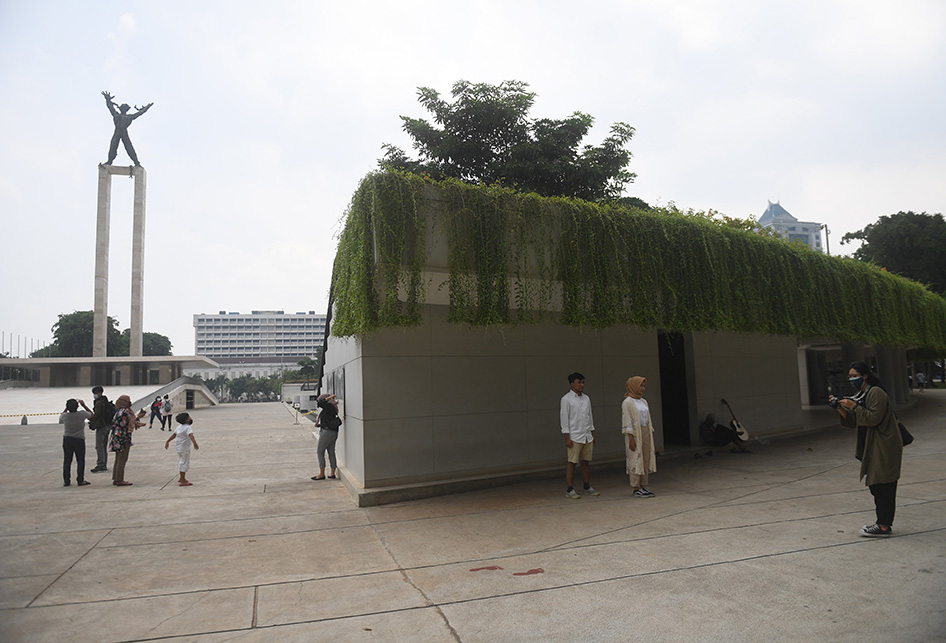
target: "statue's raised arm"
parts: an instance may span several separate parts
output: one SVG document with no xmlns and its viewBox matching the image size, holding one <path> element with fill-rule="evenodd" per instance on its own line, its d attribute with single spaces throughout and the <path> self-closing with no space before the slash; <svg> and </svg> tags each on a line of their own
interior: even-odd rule
<svg viewBox="0 0 946 643">
<path fill-rule="evenodd" d="M 135 119 L 147 112 L 154 103 L 153 102 L 148 104 L 143 107 L 135 106 L 137 112 L 130 117 L 133 119 Z"/>
<path fill-rule="evenodd" d="M 123 143 L 125 149 L 135 166 L 139 166 L 140 164 L 128 134 L 128 128 L 134 120 L 149 110 L 153 103 L 149 103 L 143 107 L 134 107 L 137 111 L 132 114 L 128 114 L 130 106 L 124 102 L 117 108 L 110 93 L 103 90 L 102 94 L 105 98 L 107 107 L 112 115 L 115 128 L 110 144 L 108 159 L 103 165 L 111 165 L 117 154 L 119 140 Z"/>
<path fill-rule="evenodd" d="M 106 91 L 103 91 L 102 94 L 105 99 L 107 107 L 114 118 L 119 113 L 116 110 L 112 95 Z"/>
</svg>

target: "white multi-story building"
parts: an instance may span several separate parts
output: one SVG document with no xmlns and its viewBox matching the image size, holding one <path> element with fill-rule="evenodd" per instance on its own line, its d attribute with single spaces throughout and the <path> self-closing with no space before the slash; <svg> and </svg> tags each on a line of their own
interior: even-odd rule
<svg viewBox="0 0 946 643">
<path fill-rule="evenodd" d="M 822 224 L 815 222 L 804 222 L 800 221 L 781 206 L 779 202 L 773 203 L 768 201 L 768 207 L 758 221 L 758 226 L 770 228 L 782 237 L 791 241 L 799 241 L 816 250 L 823 251 L 821 236 Z"/>
<path fill-rule="evenodd" d="M 265 377 L 287 370 L 298 368 L 297 362 L 304 357 L 316 358 L 323 346 L 326 316 L 313 311 L 288 314 L 280 311 L 253 311 L 249 314 L 221 311 L 217 314 L 194 314 L 195 340 L 195 351 L 197 355 L 209 357 L 220 364 L 221 369 L 199 369 L 185 373 L 209 379 L 222 375 L 230 379 L 242 376 Z"/>
</svg>

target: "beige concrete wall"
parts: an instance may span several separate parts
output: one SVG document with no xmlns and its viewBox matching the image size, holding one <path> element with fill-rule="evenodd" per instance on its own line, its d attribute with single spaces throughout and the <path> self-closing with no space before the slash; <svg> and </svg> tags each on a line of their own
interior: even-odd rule
<svg viewBox="0 0 946 643">
<path fill-rule="evenodd" d="M 697 415 L 700 419 L 713 412 L 719 421 L 727 425 L 731 416 L 719 399 L 726 398 L 737 417 L 753 438 L 790 432 L 801 428 L 802 423 L 797 341 L 792 337 L 784 337 L 708 332 L 692 334 L 692 342 Z"/>
<path fill-rule="evenodd" d="M 338 452 L 347 471 L 366 487 L 528 471 L 564 465 L 564 445 L 558 418 L 560 397 L 568 391 L 567 374 L 577 370 L 586 376 L 588 396 L 592 399 L 597 433 L 596 461 L 623 459 L 623 444 L 620 431 L 620 409 L 626 378 L 639 374 L 649 377 L 648 397 L 659 428 L 661 416 L 656 332 L 627 328 L 596 331 L 567 328 L 553 321 L 542 325 L 502 329 L 472 329 L 447 323 L 445 306 L 426 306 L 424 324 L 417 329 L 387 329 L 362 340 L 331 340 L 326 357 L 326 375 L 344 365 L 346 382 L 345 419 Z"/>
</svg>

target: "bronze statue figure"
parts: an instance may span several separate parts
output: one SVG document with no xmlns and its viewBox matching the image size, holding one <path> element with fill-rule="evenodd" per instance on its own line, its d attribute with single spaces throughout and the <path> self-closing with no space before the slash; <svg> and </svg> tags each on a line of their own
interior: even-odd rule
<svg viewBox="0 0 946 643">
<path fill-rule="evenodd" d="M 128 104 L 119 105 L 117 111 L 112 95 L 103 90 L 102 94 L 105 98 L 107 106 L 113 117 L 115 128 L 110 144 L 108 158 L 104 165 L 111 165 L 117 155 L 118 143 L 122 142 L 127 153 L 136 166 L 141 166 L 128 134 L 128 128 L 133 120 L 145 113 L 154 103 L 150 103 L 142 107 L 135 106 L 136 112 L 130 115 L 126 112 L 131 108 Z"/>
</svg>

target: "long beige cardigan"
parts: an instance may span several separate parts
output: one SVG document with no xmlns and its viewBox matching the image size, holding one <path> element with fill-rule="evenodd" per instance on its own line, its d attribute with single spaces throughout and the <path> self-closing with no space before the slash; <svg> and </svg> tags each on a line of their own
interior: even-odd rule
<svg viewBox="0 0 946 643">
<path fill-rule="evenodd" d="M 656 472 L 656 463 L 653 433 L 653 417 L 649 410 L 649 404 L 643 400 L 648 409 L 648 414 L 650 418 L 650 424 L 646 426 L 641 425 L 640 416 L 633 398 L 625 397 L 622 403 L 622 434 L 634 434 L 636 445 L 635 451 L 630 451 L 625 437 L 626 473 L 638 475 Z M 641 449 L 643 442 L 641 437 L 644 430 L 650 431 L 650 446 L 648 455 L 649 469 L 644 471 L 643 459 Z"/>
</svg>

